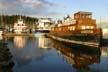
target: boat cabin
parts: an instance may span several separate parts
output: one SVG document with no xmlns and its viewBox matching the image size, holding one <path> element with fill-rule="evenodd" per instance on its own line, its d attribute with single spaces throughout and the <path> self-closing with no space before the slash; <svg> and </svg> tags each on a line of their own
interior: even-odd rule
<svg viewBox="0 0 108 72">
<path fill-rule="evenodd" d="M 92 19 L 92 13 L 90 12 L 78 12 L 74 14 L 74 18 L 77 22 L 76 30 L 77 29 L 78 30 L 91 29 L 96 29 L 96 20 L 94 19 Z"/>
<path fill-rule="evenodd" d="M 73 18 L 69 16 L 68 16 L 65 18 L 64 19 L 62 22 L 62 25 L 57 27 L 52 27 L 51 30 L 52 33 L 56 33 L 57 35 L 57 33 L 66 34 L 99 34 L 100 32 L 99 28 L 98 30 L 96 24 L 96 20 L 94 19 L 92 19 L 92 13 L 90 12 L 85 12 L 79 11 L 81 12 L 78 12 L 74 14 L 74 18 Z"/>
</svg>

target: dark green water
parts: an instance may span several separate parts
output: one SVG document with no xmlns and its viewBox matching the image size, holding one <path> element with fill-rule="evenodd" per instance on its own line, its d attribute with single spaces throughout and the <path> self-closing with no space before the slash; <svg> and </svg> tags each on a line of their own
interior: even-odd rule
<svg viewBox="0 0 108 72">
<path fill-rule="evenodd" d="M 74 48 L 65 46 L 65 44 L 62 44 L 58 42 L 54 41 L 51 40 L 51 39 L 43 37 L 44 36 L 39 36 L 34 38 L 18 36 L 16 36 L 7 40 L 8 44 L 8 46 L 13 56 L 13 61 L 14 59 L 15 64 L 13 68 L 13 72 L 108 72 L 108 47 L 103 47 L 99 49 L 86 50 L 82 51 Z M 80 46 L 80 48 L 84 48 L 82 47 Z"/>
</svg>

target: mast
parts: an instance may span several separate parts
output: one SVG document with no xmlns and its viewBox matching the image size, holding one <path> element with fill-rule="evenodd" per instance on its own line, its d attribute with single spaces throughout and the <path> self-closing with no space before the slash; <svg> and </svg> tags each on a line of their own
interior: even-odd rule
<svg viewBox="0 0 108 72">
<path fill-rule="evenodd" d="M 100 18 L 100 30 L 102 28 L 101 25 L 101 15 Z"/>
<path fill-rule="evenodd" d="M 3 27 L 3 10 L 1 13 L 1 27 Z"/>
<path fill-rule="evenodd" d="M 100 18 L 100 48 L 102 45 L 103 34 L 101 24 L 101 15 Z"/>
</svg>

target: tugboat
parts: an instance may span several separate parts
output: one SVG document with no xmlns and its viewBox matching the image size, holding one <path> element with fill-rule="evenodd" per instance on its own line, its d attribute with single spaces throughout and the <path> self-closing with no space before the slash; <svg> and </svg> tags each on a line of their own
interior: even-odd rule
<svg viewBox="0 0 108 72">
<path fill-rule="evenodd" d="M 81 11 L 74 14 L 74 19 L 72 19 L 68 14 L 68 16 L 63 19 L 65 20 L 62 20 L 62 24 L 60 25 L 56 25 L 55 27 L 51 27 L 50 34 L 54 36 L 63 38 L 71 40 L 79 41 L 86 42 L 91 42 L 96 43 L 94 42 L 99 43 L 100 41 L 101 33 L 101 29 L 98 29 L 96 25 L 96 20 L 94 19 L 92 19 L 92 12 L 87 12 Z"/>
</svg>

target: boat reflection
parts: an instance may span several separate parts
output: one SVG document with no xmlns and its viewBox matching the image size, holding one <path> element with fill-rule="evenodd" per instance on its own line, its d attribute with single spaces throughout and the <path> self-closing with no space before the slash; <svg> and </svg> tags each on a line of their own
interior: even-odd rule
<svg viewBox="0 0 108 72">
<path fill-rule="evenodd" d="M 108 47 L 102 47 L 101 54 L 103 57 L 108 57 Z"/>
<path fill-rule="evenodd" d="M 41 50 L 38 46 L 38 38 L 33 38 L 25 36 L 14 36 L 16 37 L 12 38 L 13 39 L 12 42 L 9 42 L 8 47 L 9 47 L 11 52 L 13 55 L 15 63 L 14 70 L 20 69 L 21 71 L 21 68 L 25 67 L 25 66 L 29 68 L 32 68 L 30 66 L 31 62 L 34 66 L 35 64 L 34 65 L 35 61 L 43 61 L 44 57 L 46 57 L 48 53 L 50 50 L 42 49 Z"/>
<path fill-rule="evenodd" d="M 38 47 L 41 48 L 45 49 L 52 48 L 52 43 L 50 39 L 45 37 L 46 36 L 40 36 L 36 39 L 38 39 Z"/>
<path fill-rule="evenodd" d="M 3 38 L 3 37 L 0 33 L 0 40 L 4 39 Z"/>
<path fill-rule="evenodd" d="M 14 36 L 14 44 L 19 48 L 24 48 L 24 47 L 26 43 L 27 38 L 26 40 L 27 37 L 19 36 L 18 36 Z"/>
<path fill-rule="evenodd" d="M 79 50 L 74 48 L 70 48 L 63 45 L 59 43 L 56 42 L 55 41 L 53 46 L 58 50 L 61 55 L 63 55 L 64 59 L 65 57 L 67 61 L 70 65 L 73 65 L 71 66 L 77 69 L 86 69 L 90 67 L 88 66 L 95 63 L 99 63 L 100 61 L 100 49 L 94 50 L 93 52 L 93 50 L 88 53 L 82 50 Z"/>
</svg>

